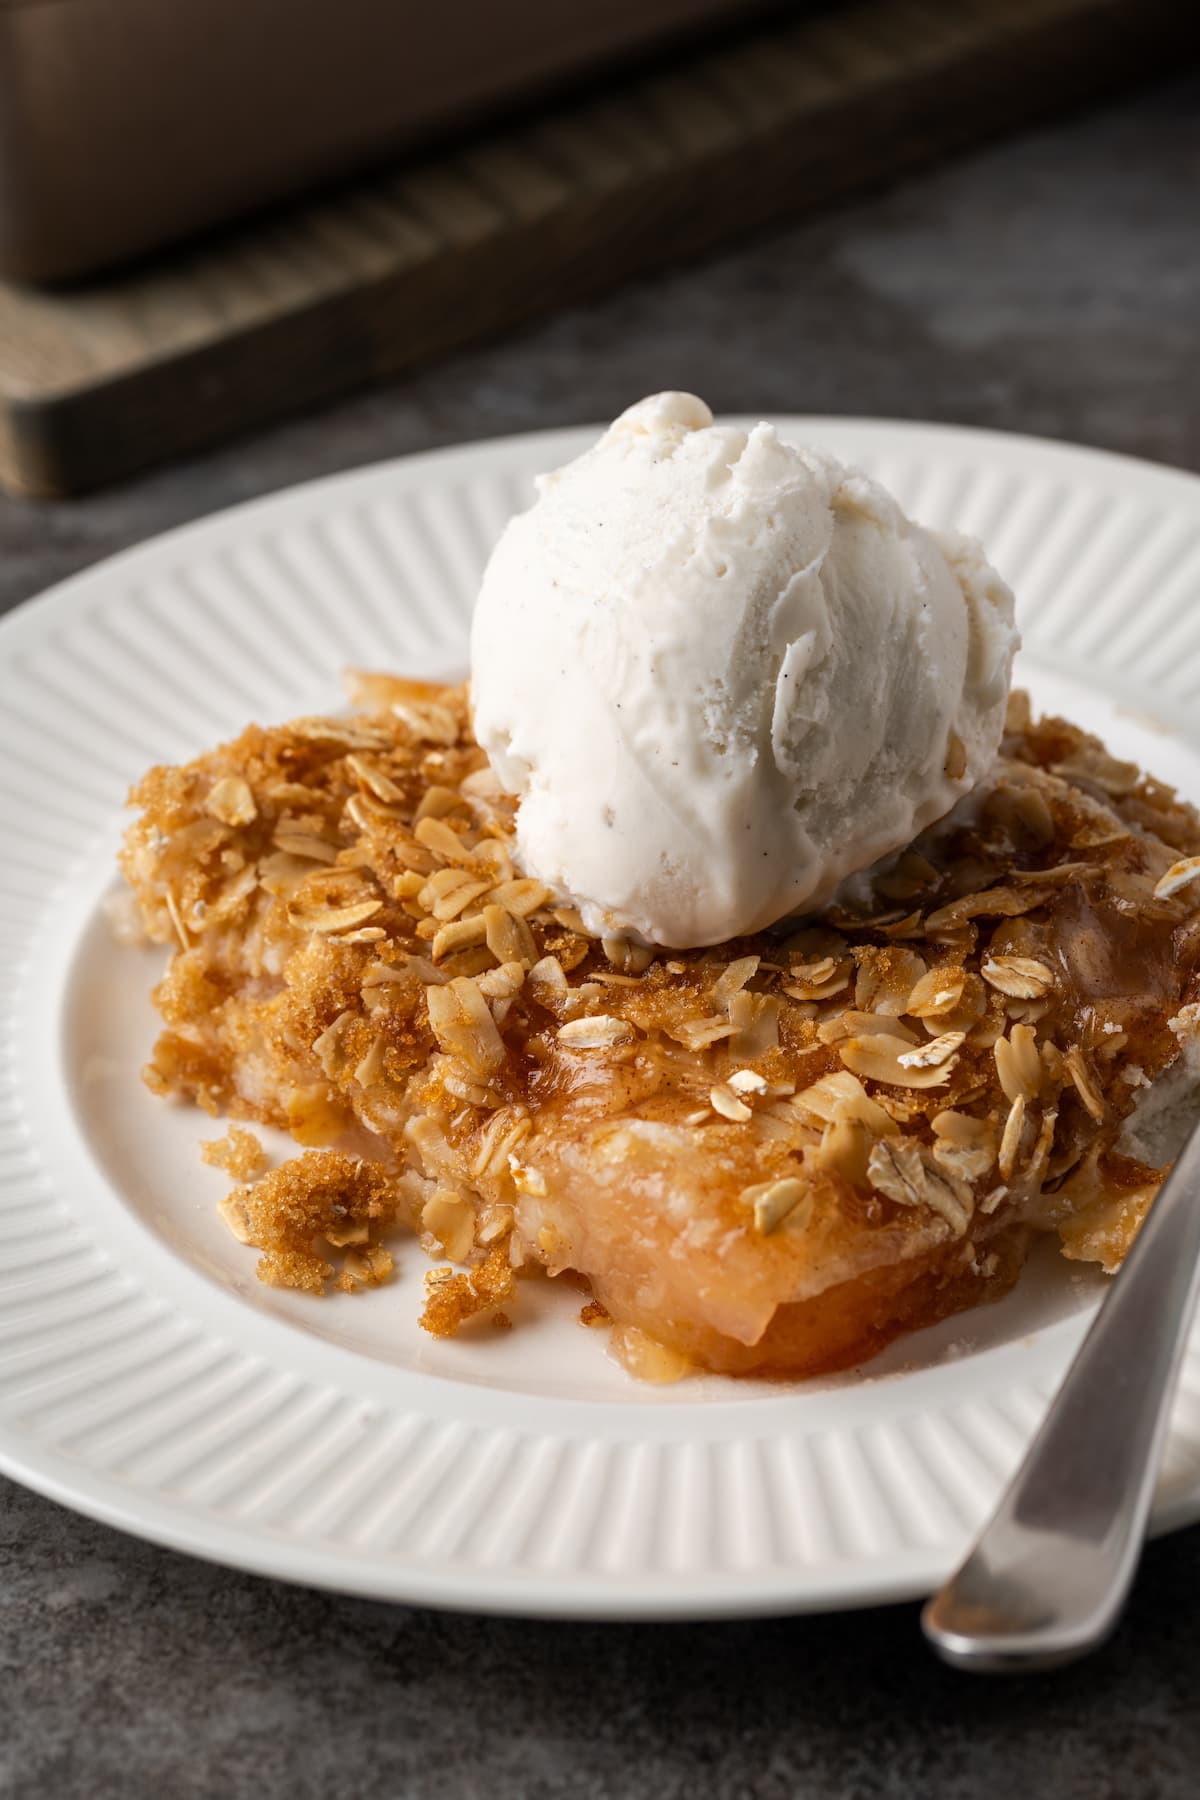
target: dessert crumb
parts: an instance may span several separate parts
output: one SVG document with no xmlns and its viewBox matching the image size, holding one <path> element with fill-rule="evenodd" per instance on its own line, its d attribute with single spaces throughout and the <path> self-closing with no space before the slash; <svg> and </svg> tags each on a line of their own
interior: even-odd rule
<svg viewBox="0 0 1200 1800">
<path fill-rule="evenodd" d="M 335 1274 L 335 1265 L 316 1246 L 321 1239 L 332 1251 L 344 1250 L 337 1286 L 348 1293 L 360 1286 L 377 1286 L 387 1278 L 393 1267 L 392 1255 L 371 1239 L 373 1233 L 394 1222 L 398 1201 L 387 1174 L 380 1166 L 333 1150 L 311 1151 L 287 1161 L 257 1180 L 234 1189 L 222 1204 L 222 1214 L 240 1239 L 261 1249 L 258 1276 L 269 1285 L 321 1292 Z"/>
<path fill-rule="evenodd" d="M 202 1141 L 200 1145 L 201 1158 L 207 1164 L 224 1170 L 239 1182 L 248 1182 L 264 1172 L 269 1164 L 265 1149 L 254 1132 L 232 1125 L 226 1135 L 218 1139 Z"/>
<path fill-rule="evenodd" d="M 445 1265 L 428 1271 L 425 1276 L 426 1303 L 419 1324 L 434 1337 L 452 1337 L 468 1319 L 511 1298 L 515 1290 L 515 1279 L 506 1244 L 496 1246 L 478 1266 L 460 1273 Z"/>
</svg>

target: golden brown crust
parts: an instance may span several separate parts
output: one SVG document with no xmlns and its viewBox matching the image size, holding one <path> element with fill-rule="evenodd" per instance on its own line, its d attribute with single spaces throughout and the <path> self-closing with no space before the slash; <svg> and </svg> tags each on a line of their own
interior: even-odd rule
<svg viewBox="0 0 1200 1800">
<path fill-rule="evenodd" d="M 365 1192 L 371 1242 L 394 1217 L 418 1230 L 427 1251 L 470 1265 L 429 1317 L 443 1320 L 476 1292 L 480 1267 L 582 1268 L 617 1325 L 651 1333 L 713 1367 L 812 1369 L 864 1355 L 886 1337 L 996 1291 L 1012 1277 L 1028 1227 L 1062 1229 L 1069 1253 L 1115 1264 L 1148 1202 L 1114 1205 L 1114 1194 L 1152 1193 L 1160 1172 L 1121 1159 L 1117 1134 L 1140 1089 L 1178 1056 L 1188 1008 L 1200 994 L 1200 822 L 1191 808 L 1063 720 L 1032 721 L 1018 695 L 998 771 L 969 818 L 936 827 L 877 878 L 861 905 L 714 949 L 666 953 L 587 937 L 577 916 L 513 867 L 513 811 L 470 736 L 466 692 L 370 676 L 359 683 L 369 714 L 248 732 L 183 769 L 153 769 L 131 796 L 141 810 L 121 856 L 150 936 L 175 948 L 155 997 L 166 1024 L 146 1074 L 154 1089 L 282 1128 L 346 1166 L 301 1159 L 242 1192 L 266 1278 L 319 1288 L 335 1273 L 318 1240 L 338 1179 L 352 1210 Z"/>
</svg>

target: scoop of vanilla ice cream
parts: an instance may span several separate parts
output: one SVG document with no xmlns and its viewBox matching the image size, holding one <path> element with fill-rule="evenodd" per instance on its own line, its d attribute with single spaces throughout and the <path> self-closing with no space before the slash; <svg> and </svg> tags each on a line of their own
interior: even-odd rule
<svg viewBox="0 0 1200 1800">
<path fill-rule="evenodd" d="M 971 540 L 936 536 L 911 522 L 881 486 L 824 454 L 787 445 L 767 423 L 748 430 L 718 424 L 695 396 L 664 392 L 632 407 L 580 458 L 540 480 L 535 504 L 508 524 L 487 565 L 472 629 L 474 730 L 503 786 L 518 797 L 518 852 L 525 869 L 579 906 L 589 930 L 678 947 L 713 944 L 827 903 L 843 879 L 902 847 L 978 782 L 998 749 L 1015 644 L 1012 595 Z"/>
</svg>

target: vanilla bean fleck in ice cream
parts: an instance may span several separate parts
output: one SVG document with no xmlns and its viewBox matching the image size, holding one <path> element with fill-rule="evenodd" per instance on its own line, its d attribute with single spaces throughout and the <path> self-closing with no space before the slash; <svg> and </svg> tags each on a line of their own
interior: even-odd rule
<svg viewBox="0 0 1200 1800">
<path fill-rule="evenodd" d="M 485 572 L 471 639 L 474 729 L 504 787 L 519 797 L 518 847 L 527 870 L 579 905 L 589 929 L 681 948 L 721 942 L 826 903 L 845 878 L 902 847 L 979 782 L 999 747 L 1016 638 L 1011 594 L 972 539 L 931 533 L 911 521 L 879 484 L 818 451 L 793 447 L 765 422 L 749 430 L 716 424 L 700 399 L 664 392 L 626 410 L 589 452 L 539 482 L 538 500 L 506 527 Z"/>
</svg>

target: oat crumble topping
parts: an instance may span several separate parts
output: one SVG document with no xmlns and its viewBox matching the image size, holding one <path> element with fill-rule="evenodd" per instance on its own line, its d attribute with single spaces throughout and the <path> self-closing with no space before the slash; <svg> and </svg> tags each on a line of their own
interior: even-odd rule
<svg viewBox="0 0 1200 1800">
<path fill-rule="evenodd" d="M 1060 719 L 1034 720 L 1015 694 L 1001 761 L 970 817 L 933 828 L 879 877 L 868 913 L 840 909 L 715 949 L 663 952 L 585 935 L 579 916 L 513 864 L 513 811 L 470 734 L 466 691 L 371 675 L 354 679 L 355 714 L 248 731 L 185 767 L 152 769 L 130 796 L 140 811 L 121 854 L 148 936 L 172 950 L 154 997 L 165 1024 L 145 1073 L 153 1091 L 289 1131 L 304 1152 L 267 1173 L 258 1139 L 235 1125 L 203 1153 L 238 1182 L 221 1211 L 272 1284 L 353 1291 L 387 1279 L 395 1229 L 409 1227 L 433 1259 L 422 1324 L 445 1336 L 476 1315 L 501 1323 L 529 1273 L 580 1271 L 631 1362 L 660 1378 L 687 1360 L 726 1370 L 803 1372 L 859 1360 L 895 1334 L 1006 1290 L 1035 1231 L 1058 1230 L 1066 1255 L 1117 1267 L 1163 1175 L 1121 1153 L 1118 1134 L 1142 1087 L 1174 1062 L 1200 1014 L 1200 819 L 1171 792 Z"/>
</svg>

